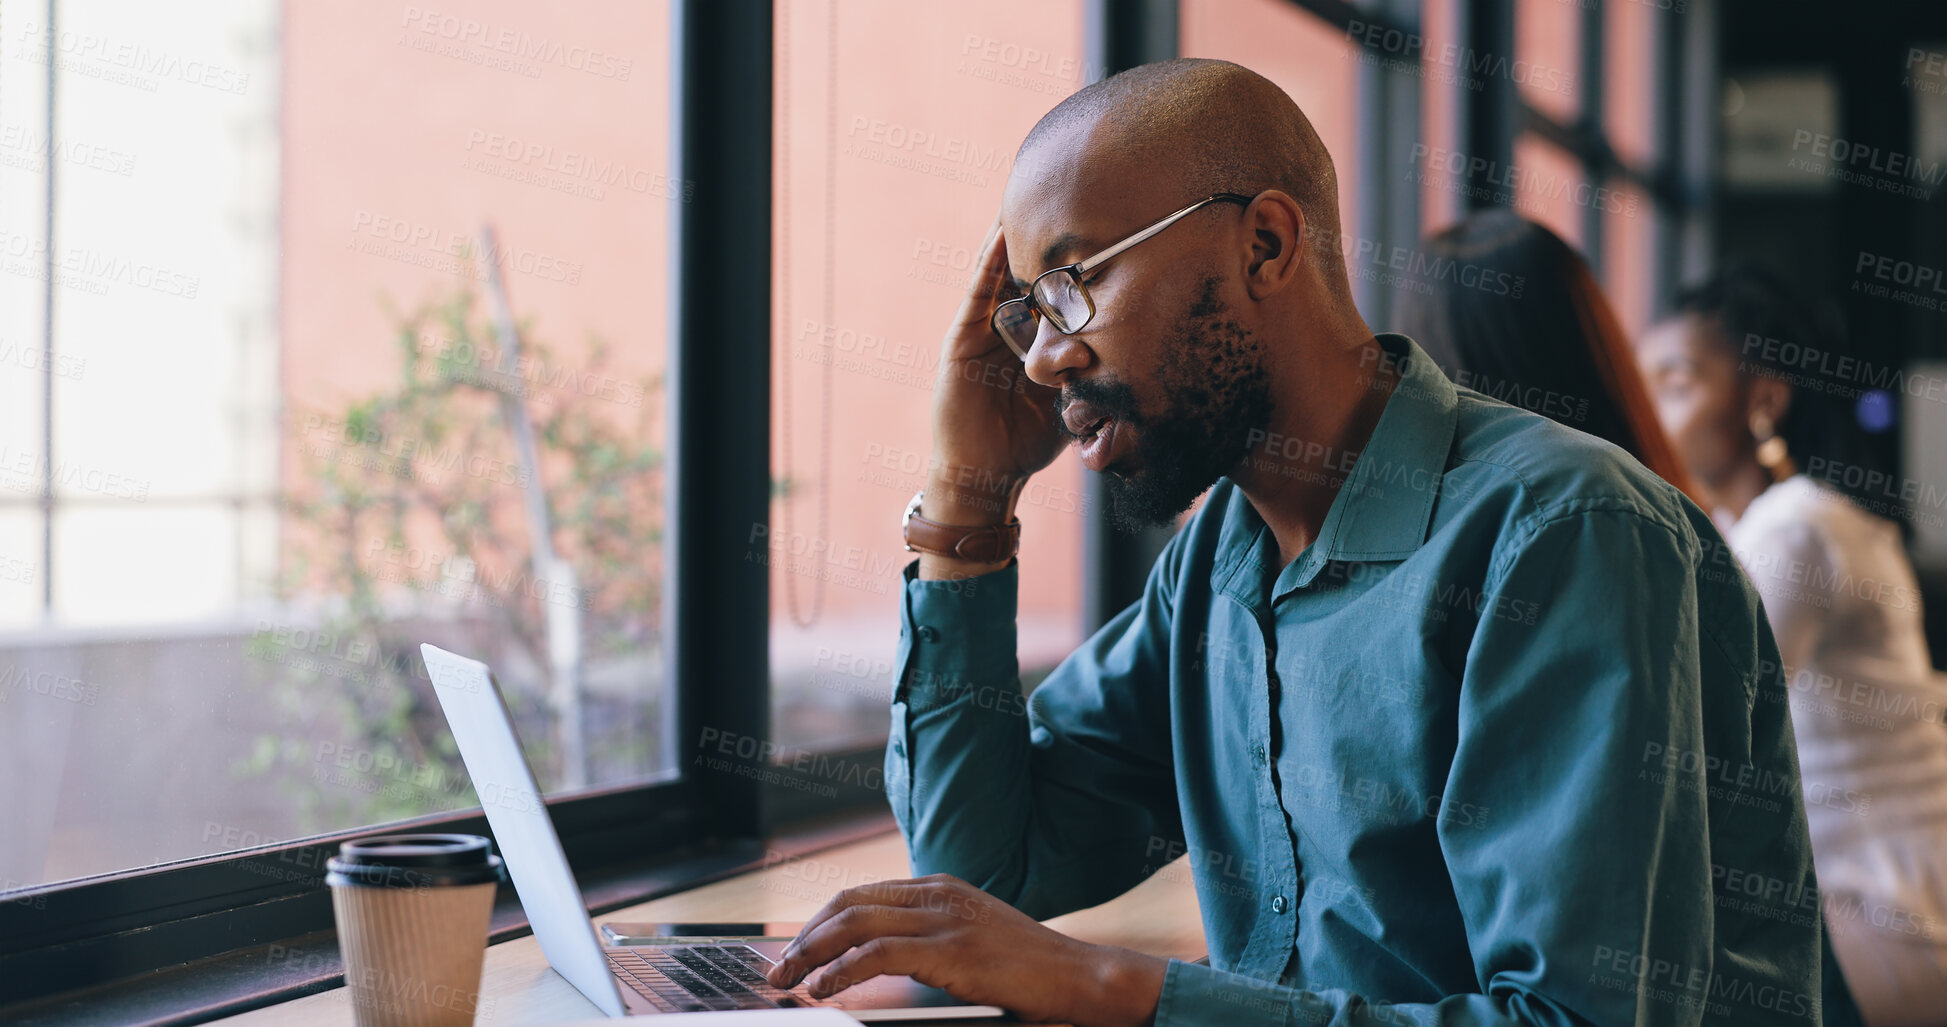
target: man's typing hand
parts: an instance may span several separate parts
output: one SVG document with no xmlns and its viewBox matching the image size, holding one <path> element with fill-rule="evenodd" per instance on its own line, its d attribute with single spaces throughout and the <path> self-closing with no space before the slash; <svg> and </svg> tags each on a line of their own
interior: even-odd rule
<svg viewBox="0 0 1947 1027">
<path fill-rule="evenodd" d="M 941 874 L 918 879 L 881 882 L 841 891 L 809 921 L 768 976 L 774 985 L 791 988 L 809 975 L 811 995 L 822 998 L 879 975 L 908 975 L 968 1003 L 999 1006 L 1028 1022 L 1058 1021 L 1085 1027 L 1147 1024 L 1153 1018 L 1168 962 L 1126 949 L 1088 944 L 1062 935 L 956 877 Z"/>
</svg>

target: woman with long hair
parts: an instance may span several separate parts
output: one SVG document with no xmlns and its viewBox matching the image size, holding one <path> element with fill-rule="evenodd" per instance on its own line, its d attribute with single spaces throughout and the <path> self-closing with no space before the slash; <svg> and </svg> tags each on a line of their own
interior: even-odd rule
<svg viewBox="0 0 1947 1027">
<path fill-rule="evenodd" d="M 1533 411 L 1617 445 L 1697 502 L 1702 497 L 1661 431 L 1633 359 L 1629 340 L 1583 257 L 1553 232 L 1513 211 L 1498 209 L 1476 213 L 1426 239 L 1420 261 L 1430 272 L 1402 297 L 1395 320 L 1399 331 L 1415 339 L 1456 384 Z"/>
</svg>

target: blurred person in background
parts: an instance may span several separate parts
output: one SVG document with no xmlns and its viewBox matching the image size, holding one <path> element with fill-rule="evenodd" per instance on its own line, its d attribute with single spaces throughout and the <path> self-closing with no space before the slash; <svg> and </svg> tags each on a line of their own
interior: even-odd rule
<svg viewBox="0 0 1947 1027">
<path fill-rule="evenodd" d="M 1859 393 L 1859 384 L 1834 379 L 1826 362 L 1795 358 L 1836 350 L 1788 286 L 1771 274 L 1750 266 L 1733 266 L 1679 296 L 1676 316 L 1649 331 L 1635 349 L 1654 407 L 1680 458 L 1711 500 L 1709 508 L 1763 599 L 1787 675 L 1816 868 L 1828 928 L 1851 991 L 1871 1027 L 1947 1023 L 1947 679 L 1933 670 L 1924 631 L 1918 584 L 1906 553 L 1900 524 L 1873 511 L 1899 512 L 1870 496 L 1846 493 L 1847 470 L 1863 466 L 1852 412 L 1830 400 Z"/>
<path fill-rule="evenodd" d="M 1456 383 L 1528 409 L 1617 445 L 1704 508 L 1712 502 L 1687 471 L 1658 421 L 1626 334 L 1583 256 L 1551 230 L 1511 210 L 1479 211 L 1425 239 L 1421 250 L 1429 268 L 1461 269 L 1428 276 L 1423 289 L 1408 291 L 1400 302 L 1396 322 L 1401 332 L 1416 339 Z M 1822 997 L 1826 1027 L 1843 1027 L 1861 1022 L 1827 939 Z"/>
<path fill-rule="evenodd" d="M 1480 211 L 1427 238 L 1421 250 L 1429 268 L 1462 268 L 1472 273 L 1428 274 L 1422 288 L 1404 292 L 1395 319 L 1397 330 L 1417 341 L 1456 384 L 1524 408 L 1617 445 L 1703 507 L 1706 502 L 1659 426 L 1623 329 L 1583 257 L 1551 230 L 1508 209 Z"/>
</svg>

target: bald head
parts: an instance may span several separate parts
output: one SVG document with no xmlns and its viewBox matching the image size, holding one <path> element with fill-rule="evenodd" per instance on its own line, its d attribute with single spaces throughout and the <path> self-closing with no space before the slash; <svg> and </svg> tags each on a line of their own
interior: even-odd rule
<svg viewBox="0 0 1947 1027">
<path fill-rule="evenodd" d="M 1067 97 L 1040 120 L 1022 143 L 1008 187 L 1011 195 L 1033 185 L 1098 186 L 1103 180 L 1135 176 L 1186 203 L 1221 191 L 1253 195 L 1272 188 L 1290 195 L 1304 214 L 1310 249 L 1321 258 L 1320 270 L 1332 292 L 1348 291 L 1337 244 L 1339 225 L 1336 177 L 1331 157 L 1304 114 L 1281 88 L 1258 74 L 1228 61 L 1180 58 L 1138 66 L 1091 85 Z M 1167 214 L 1168 206 L 1148 216 Z"/>
<path fill-rule="evenodd" d="M 1061 390 L 1058 405 L 1067 432 L 1085 441 L 1084 463 L 1107 476 L 1117 518 L 1127 523 L 1165 523 L 1224 474 L 1266 474 L 1273 490 L 1298 486 L 1245 463 L 1252 440 L 1274 427 L 1307 438 L 1339 438 L 1352 414 L 1380 391 L 1353 386 L 1372 382 L 1371 360 L 1381 352 L 1352 301 L 1339 241 L 1336 180 L 1330 158 L 1311 125 L 1283 91 L 1261 76 L 1227 61 L 1179 60 L 1141 66 L 1085 88 L 1057 105 L 1030 133 L 1009 176 L 996 239 L 1016 289 L 1055 273 L 1048 290 L 1070 289 L 1087 300 L 1089 316 L 1070 332 L 1043 315 L 1022 358 L 1029 379 Z M 1099 261 L 1091 260 L 1151 225 L 1166 226 Z M 1220 193 L 1247 201 L 1206 203 L 1166 223 L 1160 219 Z M 1061 294 L 1033 292 L 1036 311 Z"/>
</svg>

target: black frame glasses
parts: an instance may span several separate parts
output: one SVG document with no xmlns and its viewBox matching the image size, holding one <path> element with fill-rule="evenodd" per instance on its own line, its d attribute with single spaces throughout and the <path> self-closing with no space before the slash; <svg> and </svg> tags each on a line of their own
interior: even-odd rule
<svg viewBox="0 0 1947 1027">
<path fill-rule="evenodd" d="M 1037 277 L 1024 295 L 1000 303 L 990 316 L 990 326 L 1014 352 L 1025 360 L 1039 332 L 1039 323 L 1044 317 L 1059 331 L 1066 335 L 1081 331 L 1092 319 L 1097 311 L 1082 277 L 1103 263 L 1159 233 L 1186 216 L 1214 202 L 1233 202 L 1248 206 L 1256 197 L 1235 193 L 1217 193 L 1204 198 L 1174 212 L 1080 262 L 1047 270 Z"/>
</svg>

